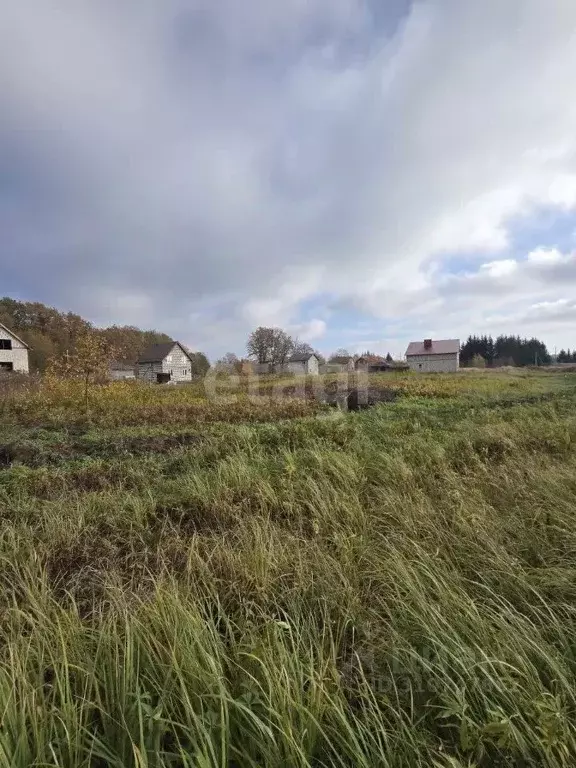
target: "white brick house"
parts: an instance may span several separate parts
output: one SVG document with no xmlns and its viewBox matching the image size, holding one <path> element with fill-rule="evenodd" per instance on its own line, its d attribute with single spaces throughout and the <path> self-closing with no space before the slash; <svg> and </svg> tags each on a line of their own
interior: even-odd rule
<svg viewBox="0 0 576 768">
<path fill-rule="evenodd" d="M 192 361 L 188 352 L 179 342 L 172 341 L 153 345 L 145 350 L 137 361 L 135 367 L 137 379 L 156 383 L 183 382 L 192 380 Z"/>
<path fill-rule="evenodd" d="M 422 341 L 410 342 L 406 352 L 406 360 L 411 370 L 422 372 L 454 372 L 459 370 L 459 363 L 460 343 L 459 339 L 438 340 L 426 339 Z"/>
<path fill-rule="evenodd" d="M 29 348 L 27 344 L 0 322 L 0 371 L 11 371 L 25 373 L 29 373 L 29 367 L 28 352 Z"/>
</svg>

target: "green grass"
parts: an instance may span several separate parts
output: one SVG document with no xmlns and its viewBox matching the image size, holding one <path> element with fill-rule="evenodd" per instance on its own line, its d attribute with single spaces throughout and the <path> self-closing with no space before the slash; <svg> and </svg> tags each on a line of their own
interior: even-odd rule
<svg viewBox="0 0 576 768">
<path fill-rule="evenodd" d="M 473 391 L 440 376 L 450 396 L 406 395 L 393 403 L 345 416 L 333 411 L 266 422 L 251 417 L 246 421 L 115 426 L 104 421 L 70 430 L 49 415 L 37 426 L 12 418 L 0 438 L 11 459 L 0 471 L 0 766 L 122 767 L 215 766 L 230 768 L 314 766 L 407 767 L 572 766 L 576 760 L 576 393 L 574 377 L 519 376 L 520 388 L 501 385 Z"/>
</svg>

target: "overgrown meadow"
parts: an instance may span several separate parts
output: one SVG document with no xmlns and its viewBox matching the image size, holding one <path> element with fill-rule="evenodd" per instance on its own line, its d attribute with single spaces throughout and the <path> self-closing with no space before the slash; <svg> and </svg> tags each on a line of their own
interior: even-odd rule
<svg viewBox="0 0 576 768">
<path fill-rule="evenodd" d="M 576 374 L 503 370 L 440 375 L 383 374 L 370 377 L 370 386 L 394 393 L 393 401 L 353 414 L 322 404 L 317 382 L 230 379 L 173 388 L 120 383 L 92 387 L 87 412 L 79 384 L 60 381 L 30 381 L 0 393 L 0 768 L 21 766 L 286 768 L 312 766 L 411 767 L 573 766 L 576 755 Z"/>
</svg>

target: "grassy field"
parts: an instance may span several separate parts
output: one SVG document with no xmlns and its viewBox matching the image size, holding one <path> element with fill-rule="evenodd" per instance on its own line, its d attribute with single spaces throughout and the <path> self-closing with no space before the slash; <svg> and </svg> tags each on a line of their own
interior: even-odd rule
<svg viewBox="0 0 576 768">
<path fill-rule="evenodd" d="M 343 414 L 295 391 L 293 381 L 263 380 L 257 398 L 244 381 L 219 382 L 220 399 L 208 399 L 201 385 L 169 388 L 116 384 L 94 389 L 87 417 L 79 388 L 68 382 L 3 393 L 0 414 L 0 768 L 27 766 L 285 768 L 312 766 L 478 768 L 497 766 L 574 766 L 576 758 L 576 374 L 509 371 L 429 376 L 387 374 L 371 378 L 371 386 L 394 390 L 397 400 L 359 413 Z"/>
</svg>

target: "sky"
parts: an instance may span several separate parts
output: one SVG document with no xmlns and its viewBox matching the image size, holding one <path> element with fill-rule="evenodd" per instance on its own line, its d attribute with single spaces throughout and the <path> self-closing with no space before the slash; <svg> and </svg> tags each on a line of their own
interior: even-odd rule
<svg viewBox="0 0 576 768">
<path fill-rule="evenodd" d="M 45 0 L 0 0 L 0 294 L 74 311 L 100 325 L 129 324 L 158 329 L 214 358 L 230 350 L 242 355 L 249 331 L 259 325 L 281 326 L 326 353 L 341 347 L 403 355 L 409 339 L 466 337 L 470 333 L 538 335 L 551 348 L 576 347 L 576 6 L 575 0 L 308 0 Z"/>
</svg>

